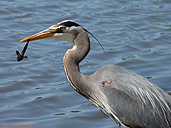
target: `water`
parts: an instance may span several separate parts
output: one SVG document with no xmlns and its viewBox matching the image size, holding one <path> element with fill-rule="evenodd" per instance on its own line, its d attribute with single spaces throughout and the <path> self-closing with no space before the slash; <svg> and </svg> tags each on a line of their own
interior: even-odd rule
<svg viewBox="0 0 171 128">
<path fill-rule="evenodd" d="M 102 66 L 109 64 L 116 64 L 126 68 L 144 77 L 148 78 L 167 92 L 171 92 L 171 66 L 171 42 L 170 44 L 171 36 L 171 4 L 170 0 L 157 0 L 131 1 L 117 0 L 113 1 L 101 0 L 89 0 L 85 2 L 80 0 L 47 1 L 33 0 L 35 1 L 9 0 L 1 0 L 0 7 L 0 26 L 1 30 L 0 39 L 0 113 L 0 128 L 4 125 L 30 125 L 30 127 L 43 128 L 66 128 L 70 127 L 85 128 L 117 128 L 118 126 L 110 119 L 104 115 L 96 108 L 84 98 L 78 94 L 72 89 L 67 80 L 64 73 L 62 63 L 62 59 L 67 49 L 72 47 L 71 44 L 65 41 L 54 41 L 42 40 L 31 42 L 27 50 L 26 55 L 30 57 L 20 62 L 16 62 L 16 57 L 15 50 L 21 51 L 25 44 L 18 43 L 20 40 L 35 33 L 45 29 L 50 26 L 65 19 L 73 20 L 82 25 L 96 36 L 106 50 L 105 55 L 96 41 L 91 36 L 91 51 L 87 57 L 83 60 L 80 66 L 82 73 L 88 75 L 92 73 Z"/>
</svg>

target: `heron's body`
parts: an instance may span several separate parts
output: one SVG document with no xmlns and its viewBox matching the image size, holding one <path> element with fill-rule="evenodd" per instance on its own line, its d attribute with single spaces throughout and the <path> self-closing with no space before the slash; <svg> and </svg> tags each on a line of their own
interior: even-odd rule
<svg viewBox="0 0 171 128">
<path fill-rule="evenodd" d="M 24 42 L 28 40 L 33 40 L 42 38 L 42 36 L 48 38 L 57 39 L 64 39 L 70 41 L 74 46 L 73 48 L 68 50 L 65 55 L 63 62 L 64 70 L 68 80 L 74 89 L 79 93 L 85 97 L 93 104 L 118 124 L 121 128 L 125 128 L 129 127 L 134 128 L 171 128 L 171 97 L 160 88 L 146 79 L 138 75 L 131 72 L 124 68 L 118 66 L 112 65 L 105 66 L 101 68 L 91 75 L 90 76 L 86 76 L 80 73 L 79 68 L 79 63 L 85 58 L 88 53 L 90 49 L 90 42 L 86 30 L 79 25 L 73 22 L 69 21 L 63 21 L 49 28 L 48 32 L 44 31 L 27 38 L 20 42 Z M 57 34 L 53 33 L 55 28 Z M 47 37 L 47 33 L 51 36 Z M 64 31 L 62 27 L 65 27 Z"/>
<path fill-rule="evenodd" d="M 120 122 L 132 128 L 140 127 L 145 128 L 170 128 L 171 126 L 171 114 L 170 110 L 171 106 L 170 101 L 171 103 L 171 97 L 162 90 L 157 86 L 150 82 L 146 79 L 123 68 L 115 65 L 109 65 L 101 68 L 96 72 L 92 75 L 91 74 L 92 78 L 99 82 L 98 87 L 100 88 L 101 92 L 105 97 L 107 101 L 106 102 L 103 106 L 105 106 L 105 104 L 109 104 L 110 107 L 108 108 L 111 113 L 107 113 L 107 115 L 117 122 L 119 123 Z M 104 84 L 100 84 L 100 82 L 105 81 L 107 80 L 114 80 L 112 81 L 107 82 Z M 119 120 L 118 122 L 116 118 L 115 120 L 115 115 Z M 102 75 L 97 75 L 100 74 Z M 110 114 L 112 113 L 113 115 Z"/>
</svg>

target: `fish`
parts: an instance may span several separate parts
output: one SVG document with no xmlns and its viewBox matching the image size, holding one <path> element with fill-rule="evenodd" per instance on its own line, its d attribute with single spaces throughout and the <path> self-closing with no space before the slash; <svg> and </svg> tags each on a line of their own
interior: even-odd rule
<svg viewBox="0 0 171 128">
<path fill-rule="evenodd" d="M 17 58 L 18 63 L 20 61 L 24 59 L 22 58 L 28 58 L 28 56 L 24 56 L 25 53 L 29 43 L 29 40 L 28 40 L 25 46 L 21 52 L 21 55 L 20 52 L 16 50 Z"/>
</svg>

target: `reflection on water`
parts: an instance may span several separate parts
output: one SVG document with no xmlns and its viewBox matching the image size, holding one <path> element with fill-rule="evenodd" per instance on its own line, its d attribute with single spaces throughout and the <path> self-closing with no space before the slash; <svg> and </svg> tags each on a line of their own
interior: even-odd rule
<svg viewBox="0 0 171 128">
<path fill-rule="evenodd" d="M 151 80 L 167 92 L 171 92 L 170 80 L 171 74 L 170 66 L 171 54 L 170 50 L 171 44 L 170 45 L 171 20 L 170 1 L 159 1 L 155 0 L 151 1 L 111 1 L 109 2 L 104 0 L 100 1 L 97 0 L 93 1 L 66 0 L 62 2 L 47 1 L 41 2 L 39 0 L 31 1 L 24 1 L 18 0 L 12 1 L 9 0 L 5 1 L 1 1 L 0 18 L 1 25 L 0 46 L 0 84 L 0 100 L 1 104 L 0 115 L 0 125 L 23 124 L 34 125 L 35 127 L 66 128 L 70 127 L 93 128 L 109 128 L 118 127 L 113 121 L 105 116 L 96 108 L 84 98 L 78 94 L 72 89 L 67 80 L 63 71 L 62 59 L 67 49 L 72 45 L 65 41 L 54 41 L 42 40 L 31 42 L 26 53 L 29 58 L 17 63 L 15 51 L 23 48 L 25 44 L 18 43 L 20 40 L 28 36 L 45 29 L 50 26 L 60 21 L 68 19 L 76 21 L 95 35 L 102 44 L 105 49 L 106 53 L 104 54 L 100 47 L 91 36 L 91 50 L 89 54 L 80 65 L 81 72 L 87 75 L 91 74 L 103 65 L 112 64 L 116 64 L 124 67 L 134 72 Z"/>
</svg>

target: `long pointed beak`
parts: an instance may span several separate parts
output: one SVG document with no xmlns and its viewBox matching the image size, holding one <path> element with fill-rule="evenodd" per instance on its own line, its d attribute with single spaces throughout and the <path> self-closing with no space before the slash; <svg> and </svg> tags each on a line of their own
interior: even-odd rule
<svg viewBox="0 0 171 128">
<path fill-rule="evenodd" d="M 27 42 L 28 40 L 31 41 L 35 40 L 42 39 L 46 38 L 51 37 L 55 34 L 54 33 L 52 30 L 47 29 L 45 30 L 40 32 L 26 38 L 20 41 L 22 43 L 23 42 Z"/>
</svg>

